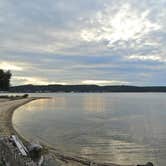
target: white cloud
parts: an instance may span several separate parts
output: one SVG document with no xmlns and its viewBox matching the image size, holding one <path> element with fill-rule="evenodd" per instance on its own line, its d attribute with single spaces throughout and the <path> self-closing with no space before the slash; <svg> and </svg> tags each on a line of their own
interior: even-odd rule
<svg viewBox="0 0 166 166">
<path fill-rule="evenodd" d="M 56 84 L 60 84 L 64 85 L 67 83 L 63 82 L 57 82 L 49 81 L 49 80 L 37 77 L 28 77 L 17 76 L 13 77 L 14 80 L 18 82 L 19 80 L 20 84 L 28 84 L 39 85 L 43 85 Z"/>
<path fill-rule="evenodd" d="M 0 62 L 0 69 L 8 70 L 17 71 L 22 71 L 23 69 L 23 68 L 15 64 L 10 62 L 11 63 L 7 62 L 3 61 L 5 62 Z"/>
<path fill-rule="evenodd" d="M 112 85 L 115 84 L 113 85 L 117 84 L 115 85 L 120 84 L 128 84 L 129 82 L 114 80 L 86 80 L 82 81 L 82 84 L 91 84 L 104 85 Z"/>
<path fill-rule="evenodd" d="M 126 58 L 130 60 L 134 60 L 149 61 L 155 61 L 162 62 L 166 62 L 166 58 L 158 55 L 131 55 L 128 57 Z"/>
<path fill-rule="evenodd" d="M 13 82 L 17 82 L 18 85 L 26 84 L 41 85 L 48 85 L 53 84 L 51 85 L 55 84 L 68 85 L 83 84 L 92 85 L 90 84 L 103 85 L 118 85 L 127 84 L 130 82 L 115 80 L 73 80 L 62 82 L 61 81 L 57 82 L 51 81 L 45 78 L 37 77 L 26 77 L 20 76 L 16 76 L 14 77 L 13 78 Z"/>
<path fill-rule="evenodd" d="M 155 31 L 160 29 L 161 27 L 158 23 L 154 23 L 148 19 L 149 11 L 149 10 L 143 11 L 145 12 L 140 13 L 134 10 L 129 4 L 125 4 L 119 10 L 114 13 L 112 8 L 108 8 L 108 7 L 103 11 L 98 12 L 95 18 L 89 20 L 89 27 L 84 29 L 81 31 L 81 35 L 82 39 L 89 42 L 94 41 L 96 42 L 101 41 L 106 41 L 109 43 L 108 46 L 118 41 L 123 41 L 136 40 L 141 38 L 146 35 L 150 32 Z"/>
</svg>

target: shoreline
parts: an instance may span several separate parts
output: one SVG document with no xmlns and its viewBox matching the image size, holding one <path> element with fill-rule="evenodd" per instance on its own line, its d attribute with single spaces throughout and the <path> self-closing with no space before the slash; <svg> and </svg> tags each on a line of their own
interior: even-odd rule
<svg viewBox="0 0 166 166">
<path fill-rule="evenodd" d="M 30 98 L 15 100 L 11 100 L 1 101 L 0 104 L 0 137 L 7 136 L 9 136 L 13 134 L 17 135 L 24 143 L 29 143 L 27 139 L 25 138 L 15 130 L 12 122 L 12 118 L 14 113 L 17 109 L 18 108 L 22 106 L 35 100 L 42 99 L 41 97 L 28 97 Z M 52 163 L 54 160 L 54 165 L 59 164 L 63 166 L 85 166 L 87 165 L 92 166 L 123 166 L 121 165 L 109 163 L 98 163 L 94 161 L 76 156 L 69 156 L 67 153 L 65 154 L 58 151 L 54 148 L 45 144 L 43 144 L 44 147 L 47 151 L 47 153 L 45 157 L 46 160 L 52 160 Z M 133 165 L 125 165 L 128 166 L 135 166 Z"/>
<path fill-rule="evenodd" d="M 16 109 L 32 101 L 38 99 L 36 98 L 27 98 L 25 99 L 11 100 L 7 100 L 0 103 L 0 108 L 1 106 L 0 111 L 0 136 L 9 136 L 13 134 L 15 134 L 19 135 L 15 129 L 14 128 L 12 122 L 12 118 L 14 113 Z"/>
</svg>

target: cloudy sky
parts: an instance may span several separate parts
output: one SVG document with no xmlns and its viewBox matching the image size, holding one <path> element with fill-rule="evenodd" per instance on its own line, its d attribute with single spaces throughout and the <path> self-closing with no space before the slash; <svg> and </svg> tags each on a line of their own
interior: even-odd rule
<svg viewBox="0 0 166 166">
<path fill-rule="evenodd" d="M 166 51 L 165 47 L 166 43 L 166 0 L 75 0 L 0 0 L 0 68 L 11 70 L 13 74 L 12 85 L 29 84 L 53 84 L 57 83 L 66 84 L 97 84 L 101 85 L 116 84 L 143 85 L 166 85 Z"/>
</svg>

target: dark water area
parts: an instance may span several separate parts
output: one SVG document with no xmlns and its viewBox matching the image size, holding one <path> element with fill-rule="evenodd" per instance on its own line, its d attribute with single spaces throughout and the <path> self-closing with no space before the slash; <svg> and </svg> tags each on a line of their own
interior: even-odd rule
<svg viewBox="0 0 166 166">
<path fill-rule="evenodd" d="M 166 94 L 162 93 L 68 93 L 70 94 L 62 93 L 56 94 L 29 94 L 32 96 L 46 96 L 53 97 L 50 99 L 42 99 L 34 101 L 21 107 L 14 113 L 13 122 L 14 126 L 19 133 L 31 140 L 41 140 L 62 151 L 72 154 L 76 154 L 81 156 L 99 161 L 110 162 L 122 164 L 126 164 L 145 163 L 149 161 L 153 162 L 158 166 L 166 166 Z"/>
</svg>

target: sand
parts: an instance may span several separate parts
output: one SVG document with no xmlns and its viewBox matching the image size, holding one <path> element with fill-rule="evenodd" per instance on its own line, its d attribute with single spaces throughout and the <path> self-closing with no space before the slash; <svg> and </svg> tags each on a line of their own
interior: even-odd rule
<svg viewBox="0 0 166 166">
<path fill-rule="evenodd" d="M 13 127 L 12 124 L 12 116 L 14 112 L 14 110 L 20 106 L 33 100 L 35 99 L 33 98 L 29 98 L 25 99 L 13 100 L 4 99 L 0 99 L 0 136 L 10 136 L 12 134 L 16 134 L 16 132 Z"/>
</svg>

